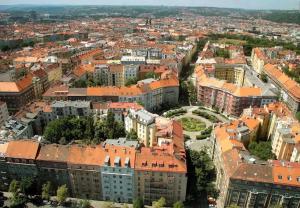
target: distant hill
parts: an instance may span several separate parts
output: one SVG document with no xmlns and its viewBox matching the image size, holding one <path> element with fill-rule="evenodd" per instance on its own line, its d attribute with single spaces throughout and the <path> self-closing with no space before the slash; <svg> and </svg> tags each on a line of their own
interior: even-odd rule
<svg viewBox="0 0 300 208">
<path fill-rule="evenodd" d="M 247 19 L 250 18 L 260 18 L 276 22 L 283 23 L 293 23 L 300 24 L 300 12 L 296 10 L 257 10 L 235 9 L 225 8 L 203 7 L 197 7 L 155 6 L 101 6 L 97 5 L 75 6 L 59 5 L 55 6 L 35 5 L 0 5 L 0 11 L 4 12 L 8 12 L 13 15 L 17 12 L 21 12 L 22 14 L 27 12 L 34 11 L 38 13 L 47 13 L 58 17 L 63 19 L 64 16 L 76 18 L 89 15 L 90 16 L 104 15 L 109 16 L 119 16 L 138 17 L 145 14 L 155 16 L 153 17 L 180 16 L 184 12 L 189 12 L 200 15 L 205 16 L 228 16 Z"/>
</svg>

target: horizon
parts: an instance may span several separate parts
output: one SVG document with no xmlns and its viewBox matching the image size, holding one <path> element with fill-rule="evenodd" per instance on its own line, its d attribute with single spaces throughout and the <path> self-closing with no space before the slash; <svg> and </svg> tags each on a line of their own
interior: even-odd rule
<svg viewBox="0 0 300 208">
<path fill-rule="evenodd" d="M 120 0 L 111 0 L 109 5 L 106 1 L 100 0 L 97 1 L 93 0 L 85 0 L 87 1 L 79 0 L 73 0 L 75 1 L 67 0 L 53 0 L 50 2 L 43 3 L 37 0 L 30 0 L 25 3 L 21 0 L 0 0 L 0 5 L 3 6 L 145 6 L 184 7 L 204 7 L 227 8 L 237 9 L 256 10 L 300 10 L 300 2 L 297 0 L 265 0 L 262 2 L 259 0 L 254 0 L 250 1 L 244 0 L 212 0 L 208 2 L 203 0 L 196 1 L 190 0 L 165 0 L 163 4 L 158 0 L 145 0 L 142 2 L 137 2 L 137 0 L 126 0 L 128 1 Z"/>
</svg>

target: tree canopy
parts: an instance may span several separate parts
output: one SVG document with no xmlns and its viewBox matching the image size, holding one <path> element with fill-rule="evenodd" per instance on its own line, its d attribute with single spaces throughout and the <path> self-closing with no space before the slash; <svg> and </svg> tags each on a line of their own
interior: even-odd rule
<svg viewBox="0 0 300 208">
<path fill-rule="evenodd" d="M 142 198 L 140 197 L 139 197 L 135 199 L 133 203 L 133 208 L 144 208 L 144 203 Z"/>
<path fill-rule="evenodd" d="M 58 187 L 57 192 L 57 199 L 60 204 L 64 203 L 66 200 L 68 196 L 68 187 L 67 189 L 66 185 L 61 185 L 63 186 Z"/>
<path fill-rule="evenodd" d="M 99 143 L 107 139 L 116 139 L 120 137 L 124 137 L 126 135 L 125 132 L 124 125 L 114 119 L 114 114 L 109 111 L 107 118 L 99 121 L 95 123 L 91 117 L 79 117 L 81 118 L 73 117 L 68 117 L 60 119 L 55 120 L 50 122 L 45 129 L 44 134 L 45 139 L 52 143 L 56 143 L 65 144 L 70 142 L 74 140 L 82 140 L 88 143 Z"/>
<path fill-rule="evenodd" d="M 184 204 L 180 201 L 177 201 L 177 202 L 173 204 L 173 208 L 184 208 Z"/>
<path fill-rule="evenodd" d="M 188 187 L 190 187 L 187 194 L 188 201 L 192 202 L 196 202 L 199 200 L 199 196 L 204 195 L 208 195 L 212 197 L 217 198 L 219 193 L 214 184 L 216 177 L 216 173 L 215 168 L 213 162 L 209 156 L 206 152 L 202 150 L 200 151 L 188 150 L 187 153 L 188 176 Z"/>
<path fill-rule="evenodd" d="M 152 203 L 152 207 L 155 208 L 161 208 L 165 206 L 166 204 L 166 199 L 163 197 L 162 197 L 157 201 L 155 201 Z"/>
<path fill-rule="evenodd" d="M 274 159 L 275 159 L 275 155 L 272 152 L 271 142 L 258 142 L 260 143 L 255 142 L 251 142 L 248 147 L 250 153 L 258 157 L 263 160 Z"/>
</svg>

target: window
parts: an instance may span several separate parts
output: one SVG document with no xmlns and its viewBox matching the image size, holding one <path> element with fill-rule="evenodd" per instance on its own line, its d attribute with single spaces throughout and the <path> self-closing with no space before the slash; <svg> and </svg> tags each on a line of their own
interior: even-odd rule
<svg viewBox="0 0 300 208">
<path fill-rule="evenodd" d="M 282 176 L 280 175 L 278 175 L 278 179 L 281 180 L 282 180 Z"/>
<path fill-rule="evenodd" d="M 297 182 L 300 182 L 300 176 L 298 177 L 297 178 Z"/>
<path fill-rule="evenodd" d="M 290 181 L 293 179 L 291 178 L 293 177 L 289 176 L 286 178 Z"/>
</svg>

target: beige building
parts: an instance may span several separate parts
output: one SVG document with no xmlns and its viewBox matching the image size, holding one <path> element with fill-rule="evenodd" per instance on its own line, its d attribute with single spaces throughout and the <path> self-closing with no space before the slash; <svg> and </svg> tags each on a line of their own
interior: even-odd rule
<svg viewBox="0 0 300 208">
<path fill-rule="evenodd" d="M 154 201 L 158 200 L 160 197 L 164 197 L 169 206 L 178 201 L 185 201 L 187 180 L 187 170 L 185 158 L 185 152 L 182 139 L 183 135 L 183 130 L 179 123 L 174 121 L 170 127 L 169 131 L 165 131 L 165 133 L 171 135 L 168 141 L 160 142 L 160 145 L 150 148 L 144 147 L 136 153 L 135 168 L 135 196 L 143 198 L 145 204 L 150 204 Z"/>
<path fill-rule="evenodd" d="M 100 146 L 90 147 L 92 146 L 85 146 L 85 147 L 73 145 L 70 149 L 68 161 L 68 167 L 70 182 L 72 189 L 73 196 L 79 198 L 101 200 L 102 198 L 101 178 L 100 167 L 103 163 L 104 159 L 104 149 Z"/>
<path fill-rule="evenodd" d="M 235 84 L 239 86 L 243 86 L 245 72 L 244 68 L 240 66 L 224 65 L 216 65 L 215 68 L 215 73 L 214 77 L 221 80 L 226 80 L 227 82 Z"/>
<path fill-rule="evenodd" d="M 128 133 L 132 130 L 134 130 L 137 134 L 140 141 L 142 143 L 146 146 L 152 146 L 155 138 L 156 128 L 155 123 L 155 119 L 157 115 L 150 113 L 142 109 L 143 110 L 135 110 L 131 109 L 128 114 L 125 118 L 125 129 Z"/>
</svg>

